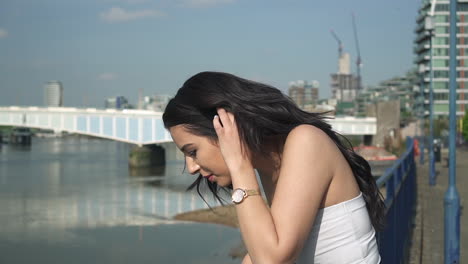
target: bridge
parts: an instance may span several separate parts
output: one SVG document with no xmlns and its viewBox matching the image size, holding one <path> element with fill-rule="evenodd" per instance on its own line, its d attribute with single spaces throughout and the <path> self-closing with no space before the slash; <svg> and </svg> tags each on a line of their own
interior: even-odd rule
<svg viewBox="0 0 468 264">
<path fill-rule="evenodd" d="M 168 132 L 164 127 L 162 120 L 162 112 L 158 112 L 143 110 L 121 110 L 109 109 L 101 110 L 93 108 L 82 109 L 78 108 L 52 107 L 43 108 L 37 107 L 21 107 L 12 106 L 8 107 L 0 107 L 0 125 L 7 126 L 36 128 L 87 135 L 135 144 L 139 146 L 172 142 L 172 138 Z M 328 120 L 334 130 L 344 135 L 375 135 L 377 131 L 377 125 L 376 118 L 372 117 L 361 118 L 349 117 L 337 117 Z"/>
</svg>

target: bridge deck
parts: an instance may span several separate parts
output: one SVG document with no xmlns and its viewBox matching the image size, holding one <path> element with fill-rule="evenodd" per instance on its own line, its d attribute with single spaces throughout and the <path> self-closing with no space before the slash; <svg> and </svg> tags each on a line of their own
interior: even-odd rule
<svg viewBox="0 0 468 264">
<path fill-rule="evenodd" d="M 410 253 L 410 263 L 424 264 L 429 263 L 444 263 L 444 197 L 448 184 L 448 168 L 445 160 L 448 156 L 447 150 L 442 153 L 442 162 L 436 164 L 437 178 L 435 186 L 429 186 L 428 181 L 428 164 L 427 159 L 423 165 L 418 164 L 417 171 L 418 192 L 417 201 L 416 225 L 413 234 L 413 241 Z M 461 210 L 460 229 L 460 261 L 468 259 L 468 214 L 464 212 L 463 207 L 468 202 L 468 148 L 457 148 L 457 160 L 456 164 L 457 182 L 457 187 L 460 197 Z"/>
<path fill-rule="evenodd" d="M 108 109 L 84 109 L 60 107 L 39 108 L 39 107 L 13 107 L 0 107 L 0 125 L 11 126 L 29 127 L 89 135 L 104 138 L 140 145 L 156 144 L 173 141 L 168 132 L 164 127 L 162 120 L 162 112 L 157 112 L 142 110 L 130 110 L 126 109 L 122 110 Z M 337 117 L 327 120 L 334 129 L 344 135 L 375 135 L 377 132 L 377 121 L 375 117 L 358 118 L 352 117 Z"/>
</svg>

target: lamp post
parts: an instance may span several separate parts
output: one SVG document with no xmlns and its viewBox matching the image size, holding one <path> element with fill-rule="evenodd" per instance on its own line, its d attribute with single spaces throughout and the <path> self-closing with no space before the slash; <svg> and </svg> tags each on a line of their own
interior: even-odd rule
<svg viewBox="0 0 468 264">
<path fill-rule="evenodd" d="M 424 94 L 424 78 L 425 68 L 426 68 L 424 64 L 420 64 L 419 67 L 419 72 L 421 75 L 420 91 L 421 95 L 420 106 L 421 106 L 420 113 L 421 122 L 420 127 L 420 140 L 419 144 L 420 150 L 420 165 L 424 164 L 424 139 L 425 141 L 424 130 L 425 116 L 424 103 L 425 99 Z"/>
<path fill-rule="evenodd" d="M 434 186 L 436 182 L 434 152 L 434 140 L 433 121 L 434 117 L 433 112 L 433 79 L 432 46 L 432 40 L 434 28 L 433 16 L 430 15 L 425 18 L 425 28 L 429 34 L 429 47 L 430 59 L 429 63 L 430 71 L 430 77 L 429 100 L 429 116 L 430 114 L 429 121 L 430 125 L 429 138 L 429 144 L 428 148 L 429 154 L 429 184 Z"/>
<path fill-rule="evenodd" d="M 457 0 L 450 0 L 450 59 L 449 64 L 450 68 L 449 75 L 449 155 L 449 185 L 444 197 L 444 260 L 445 264 L 460 263 L 460 200 L 456 185 L 456 141 L 456 90 L 457 86 L 456 77 L 456 60 L 457 50 L 456 46 L 457 42 L 456 35 L 456 27 L 457 17 L 456 13 L 457 7 Z"/>
</svg>

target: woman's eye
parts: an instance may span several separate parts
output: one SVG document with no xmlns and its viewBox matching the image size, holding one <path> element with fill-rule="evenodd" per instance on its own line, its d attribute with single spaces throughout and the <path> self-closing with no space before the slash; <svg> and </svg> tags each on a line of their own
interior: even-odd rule
<svg viewBox="0 0 468 264">
<path fill-rule="evenodd" d="M 196 155 L 196 150 L 191 150 L 193 151 L 189 151 L 188 154 L 190 157 L 195 157 Z"/>
</svg>

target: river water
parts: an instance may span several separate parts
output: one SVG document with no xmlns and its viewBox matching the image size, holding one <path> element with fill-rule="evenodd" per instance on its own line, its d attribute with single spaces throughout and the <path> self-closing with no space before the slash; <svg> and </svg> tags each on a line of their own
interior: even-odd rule
<svg viewBox="0 0 468 264">
<path fill-rule="evenodd" d="M 165 167 L 148 171 L 136 171 L 128 169 L 128 158 L 130 145 L 113 141 L 82 137 L 65 137 L 61 138 L 34 138 L 31 147 L 17 147 L 3 144 L 0 149 L 0 263 L 188 263 L 240 263 L 229 258 L 229 251 L 240 243 L 240 234 L 237 229 L 211 224 L 198 224 L 170 220 L 178 213 L 207 207 L 197 194 L 183 190 L 195 177 L 183 173 L 183 164 L 171 160 Z"/>
</svg>

